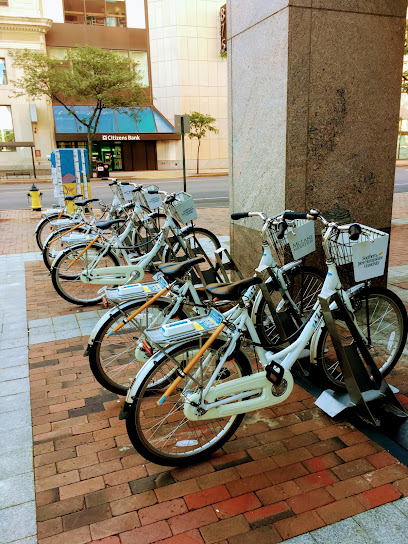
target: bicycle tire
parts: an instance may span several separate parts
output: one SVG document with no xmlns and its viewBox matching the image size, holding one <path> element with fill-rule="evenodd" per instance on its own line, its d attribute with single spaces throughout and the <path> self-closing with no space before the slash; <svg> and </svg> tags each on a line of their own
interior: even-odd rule
<svg viewBox="0 0 408 544">
<path fill-rule="evenodd" d="M 232 416 L 221 419 L 202 421 L 191 421 L 184 417 L 183 408 L 184 401 L 180 400 L 183 387 L 186 377 L 182 378 L 180 384 L 159 409 L 156 403 L 165 390 L 155 376 L 158 372 L 166 376 L 177 373 L 177 366 L 163 354 L 159 360 L 146 376 L 136 392 L 126 420 L 126 426 L 130 440 L 137 451 L 148 460 L 160 465 L 171 466 L 184 466 L 192 462 L 198 462 L 205 459 L 220 448 L 230 439 L 244 418 L 244 414 Z M 226 379 L 249 375 L 252 373 L 252 367 L 246 355 L 240 350 L 236 350 L 231 356 L 226 365 L 219 374 L 219 381 Z M 181 347 L 175 346 L 167 350 L 170 355 L 178 360 L 181 366 L 199 349 L 200 343 L 193 340 Z M 216 354 L 218 349 L 225 343 L 217 339 L 211 347 L 211 351 Z M 150 419 L 155 426 L 153 435 L 148 436 Z M 157 387 L 148 385 L 150 381 L 154 384 L 159 383 Z M 165 443 L 160 447 L 159 445 L 164 439 Z M 182 424 L 178 418 L 182 417 Z M 159 433 L 165 434 L 162 438 Z M 205 368 L 202 373 L 207 373 Z"/>
<path fill-rule="evenodd" d="M 157 217 L 150 220 L 153 224 L 150 226 L 151 232 L 147 229 L 143 221 L 141 221 L 138 227 L 134 229 L 133 238 L 132 242 L 136 252 L 139 256 L 147 254 L 153 247 L 154 243 L 153 239 L 156 235 L 160 233 L 162 227 L 161 222 L 163 222 L 163 225 L 166 218 L 166 214 L 159 213 Z M 147 213 L 151 213 L 149 210 L 143 210 Z"/>
<path fill-rule="evenodd" d="M 64 233 L 72 230 L 72 226 L 67 226 L 58 229 L 51 233 L 47 238 L 44 243 L 42 253 L 43 261 L 47 269 L 50 270 L 53 262 L 58 255 L 51 254 L 51 244 L 57 243 L 52 240 L 57 237 L 64 234 Z M 79 242 L 71 242 L 73 243 L 59 241 L 58 244 L 63 247 L 61 248 L 58 253 L 64 249 L 73 245 L 77 244 Z M 73 232 L 80 232 L 84 233 L 90 230 L 84 226 L 83 227 L 79 227 Z"/>
<path fill-rule="evenodd" d="M 404 305 L 398 296 L 389 289 L 373 286 L 359 292 L 353 299 L 353 303 L 357 308 L 355 316 L 364 334 L 367 334 L 366 302 L 368 298 L 368 304 L 370 324 L 371 344 L 369 350 L 381 373 L 384 377 L 388 375 L 397 363 L 404 349 L 407 338 L 407 313 Z M 316 374 L 319 381 L 324 387 L 343 393 L 346 389 L 342 372 L 326 326 L 321 329 L 317 347 Z M 343 341 L 347 343 L 353 343 L 351 335 L 342 322 L 337 321 L 339 332 Z M 379 318 L 381 320 L 376 328 Z M 382 311 L 383 317 L 379 317 Z"/>
<path fill-rule="evenodd" d="M 59 295 L 66 300 L 71 303 L 84 306 L 93 305 L 101 301 L 104 295 L 101 293 L 94 296 L 96 290 L 100 290 L 101 284 L 83 283 L 79 277 L 84 267 L 81 268 L 81 263 L 86 262 L 91 262 L 96 251 L 102 251 L 105 249 L 103 245 L 96 243 L 81 258 L 76 261 L 75 268 L 71 268 L 71 274 L 66 271 L 65 264 L 70 262 L 87 246 L 86 242 L 69 247 L 58 256 L 53 263 L 51 272 L 52 284 Z M 103 259 L 104 266 L 120 266 L 120 261 L 114 252 L 109 249 Z M 82 292 L 82 298 L 74 295 Z M 73 293 L 69 293 L 67 289 L 73 289 Z M 83 298 L 85 294 L 89 294 L 87 298 Z"/>
<path fill-rule="evenodd" d="M 36 236 L 36 242 L 40 250 L 42 251 L 44 246 L 44 242 L 48 237 L 51 232 L 51 230 L 53 227 L 50 222 L 59 218 L 59 213 L 54 213 L 56 214 L 51 214 L 43 218 L 37 225 L 35 234 Z M 73 219 L 70 215 L 66 214 L 62 214 L 61 219 Z M 45 230 L 48 226 L 50 228 L 50 232 L 48 232 Z"/>
<path fill-rule="evenodd" d="M 323 285 L 325 276 L 319 269 L 309 266 L 302 266 L 291 270 L 287 275 L 289 293 L 298 308 L 303 320 L 308 316 L 315 303 Z M 256 329 L 262 344 L 271 348 L 275 347 L 281 343 L 280 337 L 276 331 L 276 327 L 270 315 L 266 300 L 262 297 L 261 301 L 257 310 L 255 323 Z M 271 296 L 278 312 L 289 309 L 289 315 L 293 318 L 292 308 L 289 304 L 283 300 L 279 292 L 273 289 L 274 282 L 265 283 L 271 291 Z M 298 328 L 296 321 L 292 319 L 293 323 L 293 327 Z"/>
<path fill-rule="evenodd" d="M 216 235 L 204 228 L 193 226 L 180 235 L 186 240 L 191 250 L 191 255 L 187 255 L 177 239 L 170 246 L 166 245 L 163 250 L 162 258 L 163 262 L 180 262 L 193 257 L 203 256 L 210 260 L 198 265 L 202 273 L 207 284 L 217 281 L 216 271 L 219 267 L 215 259 L 215 251 L 221 247 L 221 245 Z M 194 283 L 201 282 L 195 275 L 192 270 Z"/>
<path fill-rule="evenodd" d="M 125 325 L 116 333 L 110 337 L 106 336 L 109 331 L 145 303 L 145 301 L 136 301 L 124 303 L 113 310 L 108 321 L 103 320 L 102 326 L 95 335 L 94 341 L 88 352 L 90 367 L 97 381 L 108 390 L 119 395 L 125 395 L 132 379 L 133 379 L 143 364 L 135 359 L 135 349 L 136 343 L 143 331 L 157 314 L 169 306 L 169 302 L 158 299 L 149 306 L 147 310 Z M 188 315 L 180 308 L 174 316 L 174 319 L 184 319 Z M 141 325 L 144 321 L 143 330 Z M 106 369 L 110 365 L 109 371 Z"/>
</svg>

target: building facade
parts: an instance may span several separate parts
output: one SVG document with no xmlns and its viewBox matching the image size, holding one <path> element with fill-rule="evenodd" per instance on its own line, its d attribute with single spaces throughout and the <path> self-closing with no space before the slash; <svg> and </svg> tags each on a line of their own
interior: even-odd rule
<svg viewBox="0 0 408 544">
<path fill-rule="evenodd" d="M 121 171 L 160 169 L 180 169 L 182 154 L 180 138 L 174 131 L 174 115 L 196 111 L 216 117 L 219 134 L 211 134 L 202 141 L 200 152 L 200 167 L 213 170 L 227 168 L 227 63 L 220 55 L 220 8 L 224 2 L 216 0 L 106 0 L 0 0 L 0 137 L 2 141 L 33 142 L 36 166 L 39 171 L 46 173 L 51 169 L 46 156 L 56 147 L 86 147 L 86 137 L 82 126 L 77 124 L 61 105 L 38 100 L 31 108 L 26 99 L 12 97 L 12 82 L 18 75 L 13 68 L 9 51 L 18 48 L 38 49 L 55 58 L 63 59 L 69 49 L 80 43 L 110 49 L 137 62 L 150 97 L 149 104 L 131 116 L 106 109 L 101 118 L 93 147 L 94 164 L 100 161 L 109 162 L 111 171 Z M 30 148 L 3 148 L 0 154 L 0 175 L 32 169 Z M 186 138 L 186 168 L 194 168 L 196 163 L 197 141 Z M 76 109 L 84 113 L 86 104 L 75 104 Z M 37 114 L 35 122 L 30 115 L 34 110 Z"/>
</svg>

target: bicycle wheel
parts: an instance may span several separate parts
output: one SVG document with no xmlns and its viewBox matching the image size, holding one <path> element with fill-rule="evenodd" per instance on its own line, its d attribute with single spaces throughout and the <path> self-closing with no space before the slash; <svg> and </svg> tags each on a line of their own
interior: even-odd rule
<svg viewBox="0 0 408 544">
<path fill-rule="evenodd" d="M 368 349 L 382 375 L 387 376 L 397 363 L 404 349 L 407 338 L 407 312 L 402 302 L 397 295 L 388 289 L 379 287 L 370 287 L 354 296 L 353 305 L 356 309 L 354 315 L 361 330 L 366 337 L 370 334 Z M 327 328 L 322 327 L 317 350 L 317 375 L 323 386 L 344 393 L 345 387 L 343 374 Z M 344 345 L 353 343 L 353 338 L 343 322 L 336 321 L 341 340 Z M 367 301 L 369 319 L 367 320 Z"/>
<path fill-rule="evenodd" d="M 58 256 L 53 263 L 51 274 L 53 286 L 59 295 L 66 300 L 74 304 L 83 305 L 92 305 L 101 301 L 103 297 L 103 293 L 99 293 L 102 284 L 86 283 L 81 282 L 80 274 L 97 258 L 106 250 L 103 245 L 95 243 L 79 258 L 80 253 L 88 246 L 84 243 L 69 247 Z M 94 268 L 102 268 L 121 265 L 118 258 L 110 249 L 108 252 L 102 256 L 97 264 Z"/>
<path fill-rule="evenodd" d="M 106 334 L 146 302 L 144 301 L 136 301 L 123 304 L 112 311 L 110 319 L 104 322 L 96 335 L 88 354 L 92 372 L 99 383 L 111 392 L 121 395 L 125 395 L 131 382 L 144 363 L 137 360 L 135 354 L 136 345 L 144 330 L 156 319 L 155 324 L 159 325 L 164 319 L 163 310 L 169 306 L 169 302 L 158 299 L 133 319 L 125 324 L 121 329 L 108 338 Z M 172 319 L 183 319 L 187 316 L 183 310 L 179 309 Z"/>
<path fill-rule="evenodd" d="M 183 261 L 190 258 L 200 256 L 204 256 L 206 261 L 198 265 L 202 273 L 206 283 L 211 283 L 217 281 L 217 277 L 216 272 L 219 268 L 215 259 L 215 251 L 221 247 L 221 245 L 216 235 L 206 229 L 198 227 L 192 227 L 181 234 L 187 246 L 189 255 L 188 256 L 180 243 L 176 238 L 174 243 L 169 246 L 165 246 L 163 253 L 163 262 L 170 262 Z M 199 282 L 199 280 L 196 276 L 194 281 Z M 192 270 L 194 279 L 194 270 Z"/>
<path fill-rule="evenodd" d="M 55 213 L 47 216 L 42 219 L 37 226 L 35 236 L 36 234 L 36 241 L 39 248 L 42 252 L 44 245 L 45 241 L 54 229 L 59 228 L 52 225 L 51 222 L 57 220 L 59 213 Z M 71 219 L 71 216 L 67 214 L 63 214 L 59 219 Z"/>
<path fill-rule="evenodd" d="M 196 365 L 195 370 L 201 364 L 202 373 L 197 372 L 197 384 L 189 378 L 189 374 L 183 378 L 179 385 L 159 408 L 157 402 L 166 390 L 161 381 L 171 374 L 175 377 L 178 368 L 173 359 L 177 360 L 181 368 L 194 356 L 201 344 L 197 341 L 190 341 L 183 346 L 169 348 L 168 353 L 172 359 L 164 355 L 145 378 L 136 393 L 126 420 L 127 430 L 131 441 L 136 450 L 148 460 L 161 465 L 171 465 L 178 466 L 200 461 L 213 453 L 230 439 L 242 421 L 244 414 L 211 420 L 191 421 L 186 418 L 183 409 L 184 401 L 183 393 L 196 391 L 207 383 L 213 372 L 218 361 L 218 349 L 223 346 L 223 342 L 217 339 Z M 218 375 L 215 383 L 220 383 L 251 374 L 252 370 L 249 360 L 241 350 L 237 350 L 226 363 Z"/>
<path fill-rule="evenodd" d="M 138 227 L 134 230 L 133 237 L 133 244 L 135 246 L 135 251 L 140 255 L 146 254 L 152 249 L 155 242 L 154 238 L 160 233 L 166 219 L 166 214 L 159 213 L 157 217 L 153 218 L 149 218 L 144 221 L 141 221 Z M 146 213 L 150 213 L 148 210 Z"/>
<path fill-rule="evenodd" d="M 69 247 L 78 243 L 74 241 L 72 242 L 65 242 L 59 237 L 63 235 L 73 228 L 70 226 L 66 226 L 52 232 L 44 242 L 42 251 L 43 261 L 48 270 L 51 270 L 51 266 L 56 257 L 65 249 Z M 89 228 L 85 227 L 79 227 L 75 229 L 74 233 L 84 233 L 89 232 Z M 56 241 L 55 238 L 60 238 Z"/>
<path fill-rule="evenodd" d="M 325 277 L 321 271 L 313 267 L 305 266 L 295 269 L 289 272 L 286 278 L 289 293 L 297 308 L 299 318 L 303 320 L 309 315 L 321 291 Z M 276 330 L 276 326 L 273 320 L 268 306 L 266 300 L 262 297 L 256 316 L 256 328 L 262 343 L 271 347 L 277 346 L 280 342 L 280 337 Z M 294 311 L 288 301 L 282 298 L 278 291 L 271 291 L 271 297 L 273 302 L 278 313 L 290 310 L 291 326 L 298 328 L 298 324 L 294 318 Z M 267 285 L 271 285 L 270 289 L 273 289 L 273 283 Z"/>
</svg>

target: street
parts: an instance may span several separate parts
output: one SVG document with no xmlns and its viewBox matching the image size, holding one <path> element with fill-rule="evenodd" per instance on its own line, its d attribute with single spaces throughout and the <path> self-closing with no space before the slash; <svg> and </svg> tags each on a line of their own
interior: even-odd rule
<svg viewBox="0 0 408 544">
<path fill-rule="evenodd" d="M 197 208 L 208 208 L 225 207 L 229 205 L 228 187 L 229 181 L 229 176 L 215 176 L 211 177 L 187 177 L 187 191 L 194 197 Z M 0 185 L 0 209 L 24 209 L 29 207 L 27 194 L 30 187 L 30 180 L 26 183 L 10 183 Z M 183 190 L 183 180 L 171 178 L 156 180 L 134 180 L 133 183 L 154 184 L 169 192 Z M 91 184 L 92 197 L 99 198 L 108 204 L 112 198 L 112 193 L 108 183 L 94 178 Z M 408 192 L 408 167 L 396 167 L 394 193 Z M 43 208 L 50 208 L 55 202 L 52 184 L 39 182 L 37 186 L 42 193 L 41 201 Z"/>
</svg>

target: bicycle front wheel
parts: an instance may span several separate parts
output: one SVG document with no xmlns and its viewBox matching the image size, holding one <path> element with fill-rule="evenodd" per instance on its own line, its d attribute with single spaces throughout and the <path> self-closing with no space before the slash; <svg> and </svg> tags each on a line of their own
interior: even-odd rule
<svg viewBox="0 0 408 544">
<path fill-rule="evenodd" d="M 107 334 L 142 306 L 146 301 L 136 301 L 123 304 L 114 309 L 109 320 L 105 321 L 95 336 L 94 342 L 89 350 L 90 367 L 95 377 L 102 386 L 114 393 L 121 395 L 125 395 L 130 384 L 144 363 L 139 361 L 136 357 L 135 351 L 137 344 L 145 329 L 155 320 L 155 325 L 161 324 L 164 318 L 164 310 L 169 306 L 169 302 L 158 299 L 135 317 L 127 322 L 120 330 L 108 337 Z M 188 316 L 180 309 L 171 319 L 183 319 Z"/>
<path fill-rule="evenodd" d="M 36 230 L 36 241 L 38 246 L 41 251 L 43 250 L 45 241 L 48 237 L 54 230 L 60 228 L 51 224 L 52 222 L 57 220 L 60 214 L 56 213 L 55 214 L 51 214 L 43 218 L 39 223 Z M 62 214 L 61 219 L 73 219 L 70 215 L 66 214 Z"/>
<path fill-rule="evenodd" d="M 43 248 L 43 261 L 48 270 L 52 270 L 51 269 L 52 264 L 56 257 L 60 255 L 63 250 L 69 247 L 78 243 L 78 241 L 68 242 L 64 242 L 61 237 L 66 233 L 72 230 L 72 226 L 66 226 L 58 229 L 51 233 L 45 241 Z M 89 228 L 82 226 L 75 229 L 74 233 L 85 233 L 89 231 Z"/>
<path fill-rule="evenodd" d="M 160 407 L 156 404 L 166 389 L 169 376 L 176 377 L 179 368 L 184 368 L 201 346 L 198 341 L 191 341 L 182 346 L 167 349 L 169 357 L 163 355 L 160 361 L 147 375 L 136 393 L 126 420 L 127 430 L 131 441 L 136 450 L 148 460 L 161 465 L 183 466 L 189 463 L 201 461 L 211 455 L 230 439 L 242 421 L 244 414 L 217 419 L 201 421 L 192 421 L 186 418 L 183 410 L 186 393 L 193 393 L 204 387 L 212 375 L 219 360 L 217 351 L 224 343 L 217 339 L 200 359 L 190 374 L 185 375 L 179 385 Z M 216 378 L 215 385 L 220 383 L 251 374 L 251 364 L 243 352 L 239 350 L 226 362 Z M 194 381 L 190 378 L 194 371 Z"/>
<path fill-rule="evenodd" d="M 407 337 L 407 312 L 401 300 L 390 289 L 378 287 L 370 287 L 356 295 L 352 301 L 356 309 L 354 316 L 364 336 L 368 339 L 367 347 L 379 370 L 384 377 L 388 375 L 398 362 L 406 343 Z M 327 328 L 323 327 L 318 343 L 317 354 L 317 376 L 323 386 L 343 393 L 346 388 L 342 371 Z M 350 332 L 344 322 L 336 321 L 337 327 L 343 346 L 354 342 Z"/>
<path fill-rule="evenodd" d="M 101 301 L 104 295 L 99 292 L 102 286 L 101 284 L 87 283 L 82 282 L 80 274 L 88 268 L 97 269 L 121 265 L 118 258 L 110 249 L 106 253 L 104 246 L 96 243 L 81 255 L 81 254 L 87 246 L 85 243 L 69 247 L 58 256 L 53 263 L 51 274 L 52 282 L 55 289 L 60 296 L 69 302 L 80 305 L 92 305 Z"/>
</svg>

